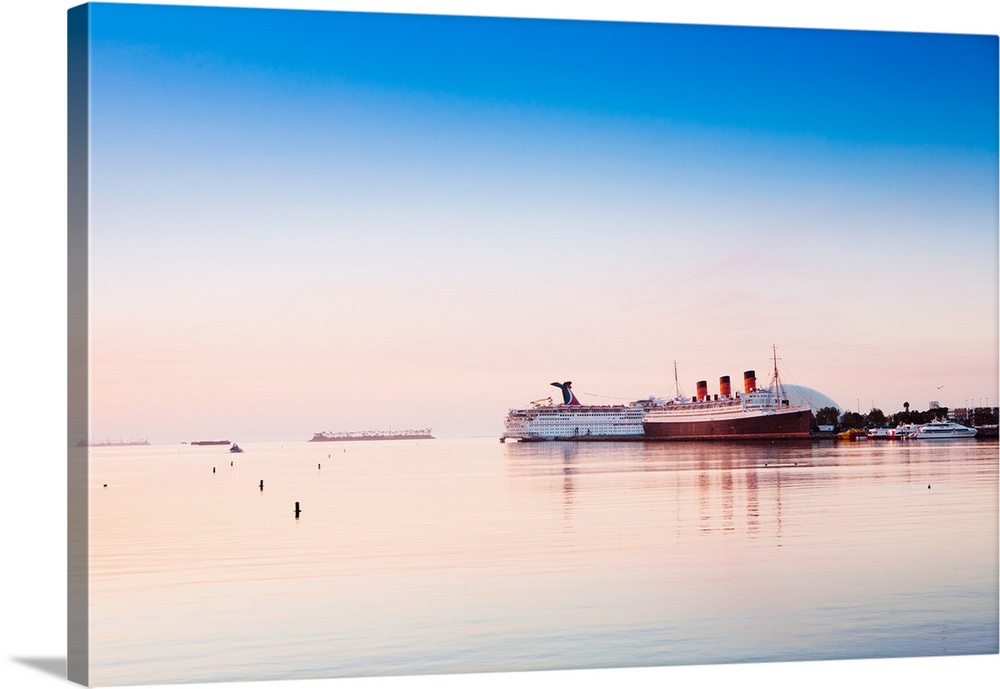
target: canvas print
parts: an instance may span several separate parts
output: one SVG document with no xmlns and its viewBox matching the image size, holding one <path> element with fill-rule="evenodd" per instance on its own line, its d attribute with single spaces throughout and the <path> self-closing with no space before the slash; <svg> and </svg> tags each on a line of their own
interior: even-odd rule
<svg viewBox="0 0 1000 689">
<path fill-rule="evenodd" d="M 92 3 L 69 9 L 69 677 L 95 686 L 998 654 L 998 41 L 995 35 L 916 33 Z"/>
</svg>

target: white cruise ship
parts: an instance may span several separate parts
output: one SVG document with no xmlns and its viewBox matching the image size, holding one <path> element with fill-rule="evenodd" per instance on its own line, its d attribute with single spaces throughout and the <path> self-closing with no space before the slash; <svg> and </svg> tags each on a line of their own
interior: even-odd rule
<svg viewBox="0 0 1000 689">
<path fill-rule="evenodd" d="M 582 405 L 571 390 L 571 382 L 550 384 L 561 389 L 563 393 L 563 404 L 555 404 L 551 397 L 533 401 L 529 408 L 510 409 L 505 421 L 505 433 L 500 437 L 501 442 L 511 439 L 522 441 L 583 440 L 634 440 L 643 438 L 643 418 L 647 408 L 658 405 L 659 401 L 652 398 L 621 405 Z"/>
</svg>

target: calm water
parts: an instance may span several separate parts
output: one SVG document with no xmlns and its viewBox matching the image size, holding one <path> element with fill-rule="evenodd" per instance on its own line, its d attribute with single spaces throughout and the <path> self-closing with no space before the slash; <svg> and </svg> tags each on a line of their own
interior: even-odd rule
<svg viewBox="0 0 1000 689">
<path fill-rule="evenodd" d="M 349 443 L 248 443 L 240 456 L 222 447 L 160 446 L 93 449 L 91 468 L 91 682 L 99 685 L 819 659 L 998 653 L 998 445 L 991 441 L 808 444 L 759 447 L 735 444 L 501 444 L 491 439 Z"/>
</svg>

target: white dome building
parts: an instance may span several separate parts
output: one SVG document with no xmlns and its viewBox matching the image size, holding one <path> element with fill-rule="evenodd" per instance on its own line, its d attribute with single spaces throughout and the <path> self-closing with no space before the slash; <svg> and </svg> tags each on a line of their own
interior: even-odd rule
<svg viewBox="0 0 1000 689">
<path fill-rule="evenodd" d="M 844 409 L 833 400 L 824 394 L 814 389 L 803 386 L 786 384 L 782 383 L 781 387 L 787 396 L 791 405 L 808 404 L 810 405 L 814 414 L 820 409 L 826 407 L 833 407 L 837 409 L 839 413 L 843 413 Z"/>
</svg>

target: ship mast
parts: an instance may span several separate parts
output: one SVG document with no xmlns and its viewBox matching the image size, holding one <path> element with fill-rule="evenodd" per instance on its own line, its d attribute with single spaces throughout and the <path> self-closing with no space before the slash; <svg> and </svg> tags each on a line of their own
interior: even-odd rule
<svg viewBox="0 0 1000 689">
<path fill-rule="evenodd" d="M 776 352 L 776 346 L 772 343 L 773 372 L 774 386 L 776 402 L 775 400 L 776 408 L 781 408 L 781 394 L 779 374 L 778 370 Z"/>
<path fill-rule="evenodd" d="M 675 399 L 681 399 L 681 394 L 679 386 L 678 376 L 677 369 L 677 364 L 676 360 L 673 361 L 675 384 Z"/>
</svg>

